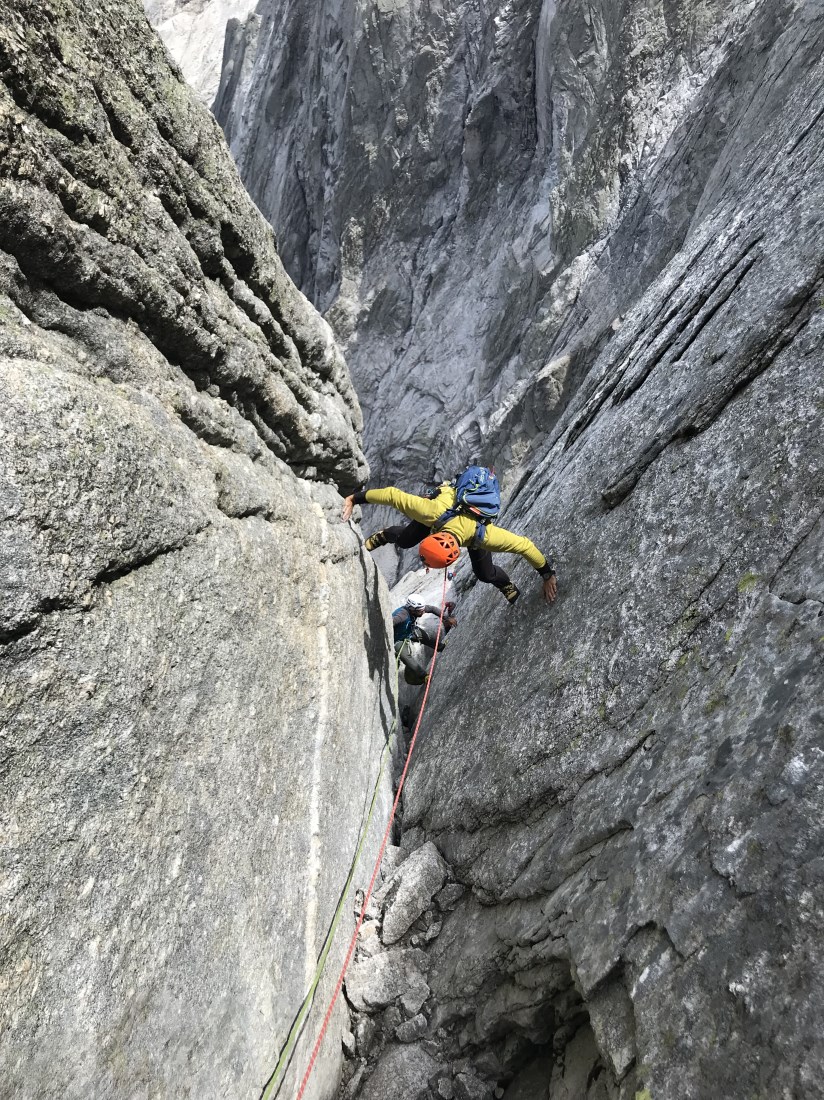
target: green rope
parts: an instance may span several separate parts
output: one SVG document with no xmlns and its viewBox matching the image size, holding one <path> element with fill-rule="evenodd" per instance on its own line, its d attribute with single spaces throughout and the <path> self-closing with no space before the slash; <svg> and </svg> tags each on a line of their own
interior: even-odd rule
<svg viewBox="0 0 824 1100">
<path fill-rule="evenodd" d="M 381 755 L 380 764 L 374 787 L 371 801 L 347 879 L 343 889 L 311 982 L 282 1050 L 277 1064 L 263 1090 L 260 1100 L 271 1100 L 276 1085 L 283 1084 L 279 1079 L 288 1066 L 294 1049 L 314 1000 L 314 996 L 321 980 L 337 929 L 341 921 L 347 897 L 354 878 L 367 837 L 376 806 L 387 758 L 392 748 L 398 719 L 396 715 L 390 728 L 389 735 Z M 407 644 L 405 640 L 396 659 L 396 681 L 402 653 Z"/>
</svg>

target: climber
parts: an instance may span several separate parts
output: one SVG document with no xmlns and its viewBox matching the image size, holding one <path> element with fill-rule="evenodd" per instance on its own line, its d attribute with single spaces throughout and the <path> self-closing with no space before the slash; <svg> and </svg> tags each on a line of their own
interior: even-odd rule
<svg viewBox="0 0 824 1100">
<path fill-rule="evenodd" d="M 394 641 L 396 645 L 408 639 L 414 639 L 434 648 L 434 643 L 428 639 L 416 621 L 428 613 L 440 618 L 440 608 L 433 605 L 427 605 L 418 597 L 414 595 L 409 595 L 404 604 L 393 612 L 393 627 Z M 454 601 L 446 601 L 444 605 L 446 613 L 444 619 L 444 633 L 448 633 L 451 628 L 458 624 L 452 613 L 455 606 Z M 416 637 L 416 632 L 424 636 Z M 439 651 L 444 647 L 440 644 Z"/>
<path fill-rule="evenodd" d="M 554 566 L 528 538 L 514 534 L 489 522 L 474 518 L 475 513 L 456 504 L 457 496 L 455 483 L 443 483 L 430 498 L 405 493 L 394 487 L 362 490 L 345 498 L 342 514 L 343 521 L 350 520 L 354 506 L 366 503 L 389 505 L 411 520 L 410 524 L 393 526 L 374 533 L 364 544 L 369 551 L 390 543 L 406 550 L 420 543 L 420 555 L 423 563 L 432 568 L 445 568 L 458 559 L 461 547 L 467 546 L 474 573 L 477 578 L 498 588 L 510 604 L 514 604 L 521 593 L 504 570 L 492 563 L 492 552 L 519 553 L 537 570 L 543 580 L 543 595 L 548 602 L 554 601 L 557 594 L 557 581 Z M 447 512 L 450 516 L 440 525 Z"/>
<path fill-rule="evenodd" d="M 402 606 L 393 611 L 393 629 L 395 654 L 404 666 L 406 682 L 413 685 L 423 684 L 426 680 L 428 661 L 422 648 L 436 649 L 436 635 L 418 622 L 422 616 L 429 614 L 440 617 L 440 608 L 424 604 L 420 598 L 410 595 Z M 447 601 L 444 605 L 443 634 L 447 634 L 457 623 L 454 613 L 454 601 Z M 437 644 L 438 652 L 444 651 L 446 640 L 444 636 Z"/>
</svg>

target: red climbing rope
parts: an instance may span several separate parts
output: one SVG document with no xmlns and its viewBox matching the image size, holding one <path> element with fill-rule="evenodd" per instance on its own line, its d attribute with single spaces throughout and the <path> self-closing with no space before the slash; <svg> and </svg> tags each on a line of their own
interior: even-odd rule
<svg viewBox="0 0 824 1100">
<path fill-rule="evenodd" d="M 437 655 L 445 608 L 447 577 L 445 571 L 439 621 L 432 658 L 429 668 L 424 695 L 410 742 L 403 770 L 398 785 L 388 823 L 385 830 L 369 885 L 364 898 L 354 932 L 350 941 L 346 956 L 331 999 L 323 1020 L 320 1030 L 297 1094 L 296 1100 L 301 1100 L 304 1094 L 318 1055 L 349 965 L 354 952 L 357 940 L 375 884 L 396 813 L 426 705 Z"/>
</svg>

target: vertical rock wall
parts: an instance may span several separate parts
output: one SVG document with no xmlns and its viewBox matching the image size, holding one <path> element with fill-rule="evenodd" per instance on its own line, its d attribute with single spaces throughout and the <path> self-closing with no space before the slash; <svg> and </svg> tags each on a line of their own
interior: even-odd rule
<svg viewBox="0 0 824 1100">
<path fill-rule="evenodd" d="M 824 8 L 806 4 L 770 50 L 702 197 L 689 238 L 596 361 L 506 513 L 506 524 L 557 550 L 562 594 L 551 610 L 539 600 L 537 579 L 523 566 L 514 571 L 526 592 L 512 609 L 484 585 L 466 593 L 432 699 L 405 799 L 405 868 L 434 842 L 452 880 L 469 889 L 456 902 L 428 892 L 400 941 L 392 897 L 373 915 L 386 950 L 366 945 L 358 977 L 409 960 L 430 993 L 407 1014 L 388 980 L 360 1011 L 361 1065 L 348 1094 L 368 1099 L 445 1096 L 519 1100 L 815 1096 L 824 1075 L 824 1045 L 817 1022 L 824 1007 L 824 971 L 818 950 L 824 910 L 824 762 L 822 752 L 824 450 L 820 427 L 824 405 L 822 215 L 824 208 Z M 406 896 L 422 889 L 423 876 L 410 868 Z M 385 1082 L 405 1073 L 407 1086 L 394 1092 Z"/>
<path fill-rule="evenodd" d="M 282 271 L 271 231 L 245 194 L 216 125 L 175 72 L 136 2 L 108 0 L 82 4 L 0 3 L 0 842 L 0 1097 L 258 1097 L 303 996 L 348 869 L 391 718 L 393 675 L 378 575 L 338 516 L 342 489 L 364 478 L 358 405 L 330 330 Z M 337 1081 L 340 1057 L 338 1017 L 310 1095 L 328 1095 Z"/>
<path fill-rule="evenodd" d="M 541 4 L 340 3 L 308 14 L 299 3 L 261 6 L 260 34 L 244 39 L 244 78 L 227 81 L 216 106 L 246 180 L 281 235 L 287 264 L 344 337 L 367 414 L 369 448 L 380 476 L 417 480 L 472 455 L 498 461 L 509 477 L 506 524 L 557 550 L 562 592 L 553 610 L 539 603 L 535 578 L 515 567 L 524 594 L 514 609 L 462 573 L 461 630 L 452 634 L 406 796 L 403 868 L 435 843 L 449 895 L 429 894 L 410 870 L 408 892 L 424 899 L 399 939 L 393 888 L 375 909 L 350 990 L 358 1040 L 346 1094 L 373 1100 L 505 1096 L 509 1099 L 815 1096 L 824 1073 L 820 1028 L 824 978 L 815 945 L 822 933 L 822 591 L 822 210 L 824 206 L 824 5 L 807 3 L 609 2 L 584 5 L 548 0 Z"/>
<path fill-rule="evenodd" d="M 215 106 L 248 189 L 277 230 L 286 266 L 343 339 L 366 416 L 367 451 L 379 479 L 441 475 L 459 461 L 481 454 L 511 472 L 510 487 L 528 464 L 533 440 L 553 426 L 560 407 L 589 368 L 616 320 L 661 271 L 686 237 L 706 182 L 774 43 L 797 2 L 603 0 L 583 6 L 571 0 L 520 0 L 495 8 L 470 0 L 453 5 L 342 0 L 308 12 L 301 0 L 260 4 L 254 35 L 233 34 L 233 61 Z"/>
</svg>

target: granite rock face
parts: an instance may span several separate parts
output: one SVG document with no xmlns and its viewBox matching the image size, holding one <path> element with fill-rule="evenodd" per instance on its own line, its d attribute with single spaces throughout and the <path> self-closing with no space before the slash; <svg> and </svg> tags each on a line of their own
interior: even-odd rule
<svg viewBox="0 0 824 1100">
<path fill-rule="evenodd" d="M 824 1077 L 824 972 L 815 945 L 823 932 L 822 563 L 824 263 L 824 3 L 799 2 L 515 2 L 491 11 L 472 4 L 336 3 L 309 17 L 296 2 L 262 7 L 256 59 L 220 112 L 243 175 L 281 236 L 287 265 L 344 338 L 366 414 L 368 448 L 378 476 L 415 484 L 473 456 L 497 462 L 509 485 L 504 524 L 557 551 L 562 595 L 550 610 L 525 566 L 513 570 L 525 593 L 514 609 L 461 571 L 460 631 L 451 636 L 448 679 L 437 682 L 405 798 L 404 828 L 438 849 L 464 894 L 442 915 L 432 906 L 389 952 L 409 947 L 427 955 L 426 1050 L 438 1063 L 429 1096 L 455 1096 L 473 1080 L 518 1099 L 815 1095 Z M 357 1070 L 340 1095 L 358 1096 L 396 1051 L 397 1015 L 358 1029 Z"/>
<path fill-rule="evenodd" d="M 424 845 L 410 856 L 391 877 L 379 896 L 384 906 L 382 930 L 383 943 L 389 944 L 397 942 L 420 916 L 430 907 L 432 899 L 446 883 L 447 869 L 434 845 L 430 843 Z"/>
<path fill-rule="evenodd" d="M 582 7 L 574 0 L 516 0 L 499 7 L 463 0 L 449 6 L 413 0 L 337 0 L 309 10 L 303 0 L 262 0 L 254 33 L 232 35 L 232 63 L 215 106 L 248 189 L 275 227 L 287 269 L 332 323 L 344 344 L 365 414 L 367 452 L 378 480 L 437 478 L 468 457 L 481 456 L 507 473 L 510 490 L 530 464 L 534 441 L 547 432 L 612 332 L 611 325 L 660 273 L 687 236 L 700 198 L 750 93 L 761 82 L 771 47 L 798 4 L 787 0 L 597 0 Z"/>
<path fill-rule="evenodd" d="M 434 685 L 425 730 L 406 790 L 404 826 L 439 849 L 454 879 L 469 887 L 424 953 L 430 996 L 421 1008 L 440 1063 L 461 1065 L 518 1100 L 572 1097 L 808 1096 L 821 1090 L 824 1044 L 816 1022 L 824 1009 L 824 970 L 816 945 L 824 929 L 824 759 L 822 755 L 824 456 L 820 428 L 824 397 L 824 262 L 821 251 L 824 187 L 824 4 L 807 2 L 776 28 L 773 12 L 755 11 L 683 141 L 701 142 L 725 114 L 725 130 L 681 246 L 600 347 L 553 429 L 538 441 L 529 469 L 504 514 L 506 525 L 557 551 L 562 591 L 552 609 L 541 602 L 537 580 L 524 565 L 513 570 L 525 593 L 514 608 L 464 573 L 459 629 L 450 636 L 449 679 Z"/>
<path fill-rule="evenodd" d="M 481 452 L 507 476 L 506 524 L 557 552 L 562 592 L 550 610 L 526 566 L 513 569 L 524 594 L 514 608 L 459 569 L 460 621 L 434 689 L 404 802 L 404 833 L 387 874 L 425 863 L 439 870 L 414 897 L 414 922 L 380 940 L 398 888 L 369 914 L 346 990 L 353 1016 L 341 1097 L 641 1100 L 813 1096 L 822 1088 L 824 769 L 821 756 L 824 262 L 824 4 L 819 0 L 592 0 L 517 0 L 498 6 L 339 0 L 320 6 L 262 0 L 254 17 L 230 27 L 217 109 L 250 190 L 275 225 L 288 267 L 344 339 L 365 407 L 377 477 L 416 483 Z M 294 300 L 262 229 L 177 83 L 143 61 L 133 74 L 101 77 L 80 124 L 61 128 L 48 68 L 13 84 L 8 127 L 38 125 L 34 143 L 11 143 L 0 242 L 7 259 L 8 414 L 16 426 L 20 387 L 34 394 L 3 508 L 17 526 L 4 654 L 15 674 L 4 778 L 22 810 L 8 826 L 20 872 L 4 884 L 11 922 L 6 1004 L 20 1004 L 0 1079 L 49 1095 L 43 1051 L 68 1048 L 79 1092 L 93 1079 L 117 1096 L 135 1051 L 168 1051 L 139 1070 L 161 1093 L 184 1064 L 185 1088 L 251 1090 L 289 1013 L 272 999 L 286 969 L 301 988 L 341 872 L 323 838 L 344 828 L 325 760 L 360 745 L 340 783 L 363 789 L 367 737 L 387 674 L 376 581 L 348 529 L 327 522 L 336 494 L 363 476 L 353 399 L 326 329 Z M 282 884 L 282 854 L 258 805 L 213 807 L 217 787 L 190 782 L 191 758 L 216 760 L 209 777 L 258 761 L 237 731 L 240 704 L 256 708 L 241 729 L 273 759 L 233 785 L 276 811 L 295 869 L 315 857 L 317 891 L 232 895 L 219 869 L 253 836 L 270 862 L 261 882 Z M 111 206 L 66 186 L 49 221 L 42 145 L 97 195 L 113 152 L 126 145 L 116 177 L 141 182 Z M 181 151 L 171 172 L 131 120 L 122 81 L 155 103 L 162 142 Z M 4 21 L 4 73 L 30 70 L 33 55 L 25 37 L 44 15 Z M 48 955 L 41 923 L 97 905 Z M 301 923 L 305 953 L 272 955 L 273 927 Z M 137 423 L 142 441 L 137 468 L 106 466 Z M 134 952 L 149 941 L 170 952 L 162 973 L 138 971 Z M 316 1083 L 318 1098 L 335 1092 L 337 1055 L 330 1041 Z M 95 1014 L 76 990 L 105 983 L 113 1010 Z M 31 459 L 45 428 L 63 432 L 59 458 Z M 50 66 L 71 65 L 73 38 L 48 39 Z M 38 487 L 47 470 L 65 483 L 63 513 Z M 57 850 L 63 890 L 28 853 Z M 197 1047 L 182 1000 L 214 1028 Z M 104 219 L 138 199 L 137 231 Z M 86 660 L 103 652 L 112 676 L 84 680 Z M 271 576 L 273 555 L 295 579 L 287 597 Z M 237 996 L 234 983 L 264 969 L 269 983 Z M 321 777 L 307 806 L 296 793 L 307 769 Z M 28 808 L 47 773 L 55 785 L 34 815 Z M 329 691 L 302 696 L 306 666 Z M 181 295 L 192 274 L 209 309 Z M 74 400 L 70 385 L 113 396 Z M 65 225 L 84 220 L 82 252 Z M 315 665 L 293 657 L 315 638 Z M 190 844 L 178 865 L 176 822 Z M 15 216 L 23 195 L 39 217 Z M 219 968 L 203 945 L 222 945 Z"/>
<path fill-rule="evenodd" d="M 327 326 L 284 274 L 268 227 L 243 191 L 219 129 L 174 71 L 137 2 L 110 0 L 82 4 L 0 3 L 0 839 L 0 1097 L 259 1096 L 305 991 L 361 827 L 363 806 L 349 794 L 373 784 L 391 715 L 394 672 L 377 575 L 350 529 L 339 524 L 339 492 L 364 477 L 359 413 L 343 361 Z M 340 1055 L 332 1041 L 308 1096 L 328 1095 L 338 1079 Z"/>
</svg>

